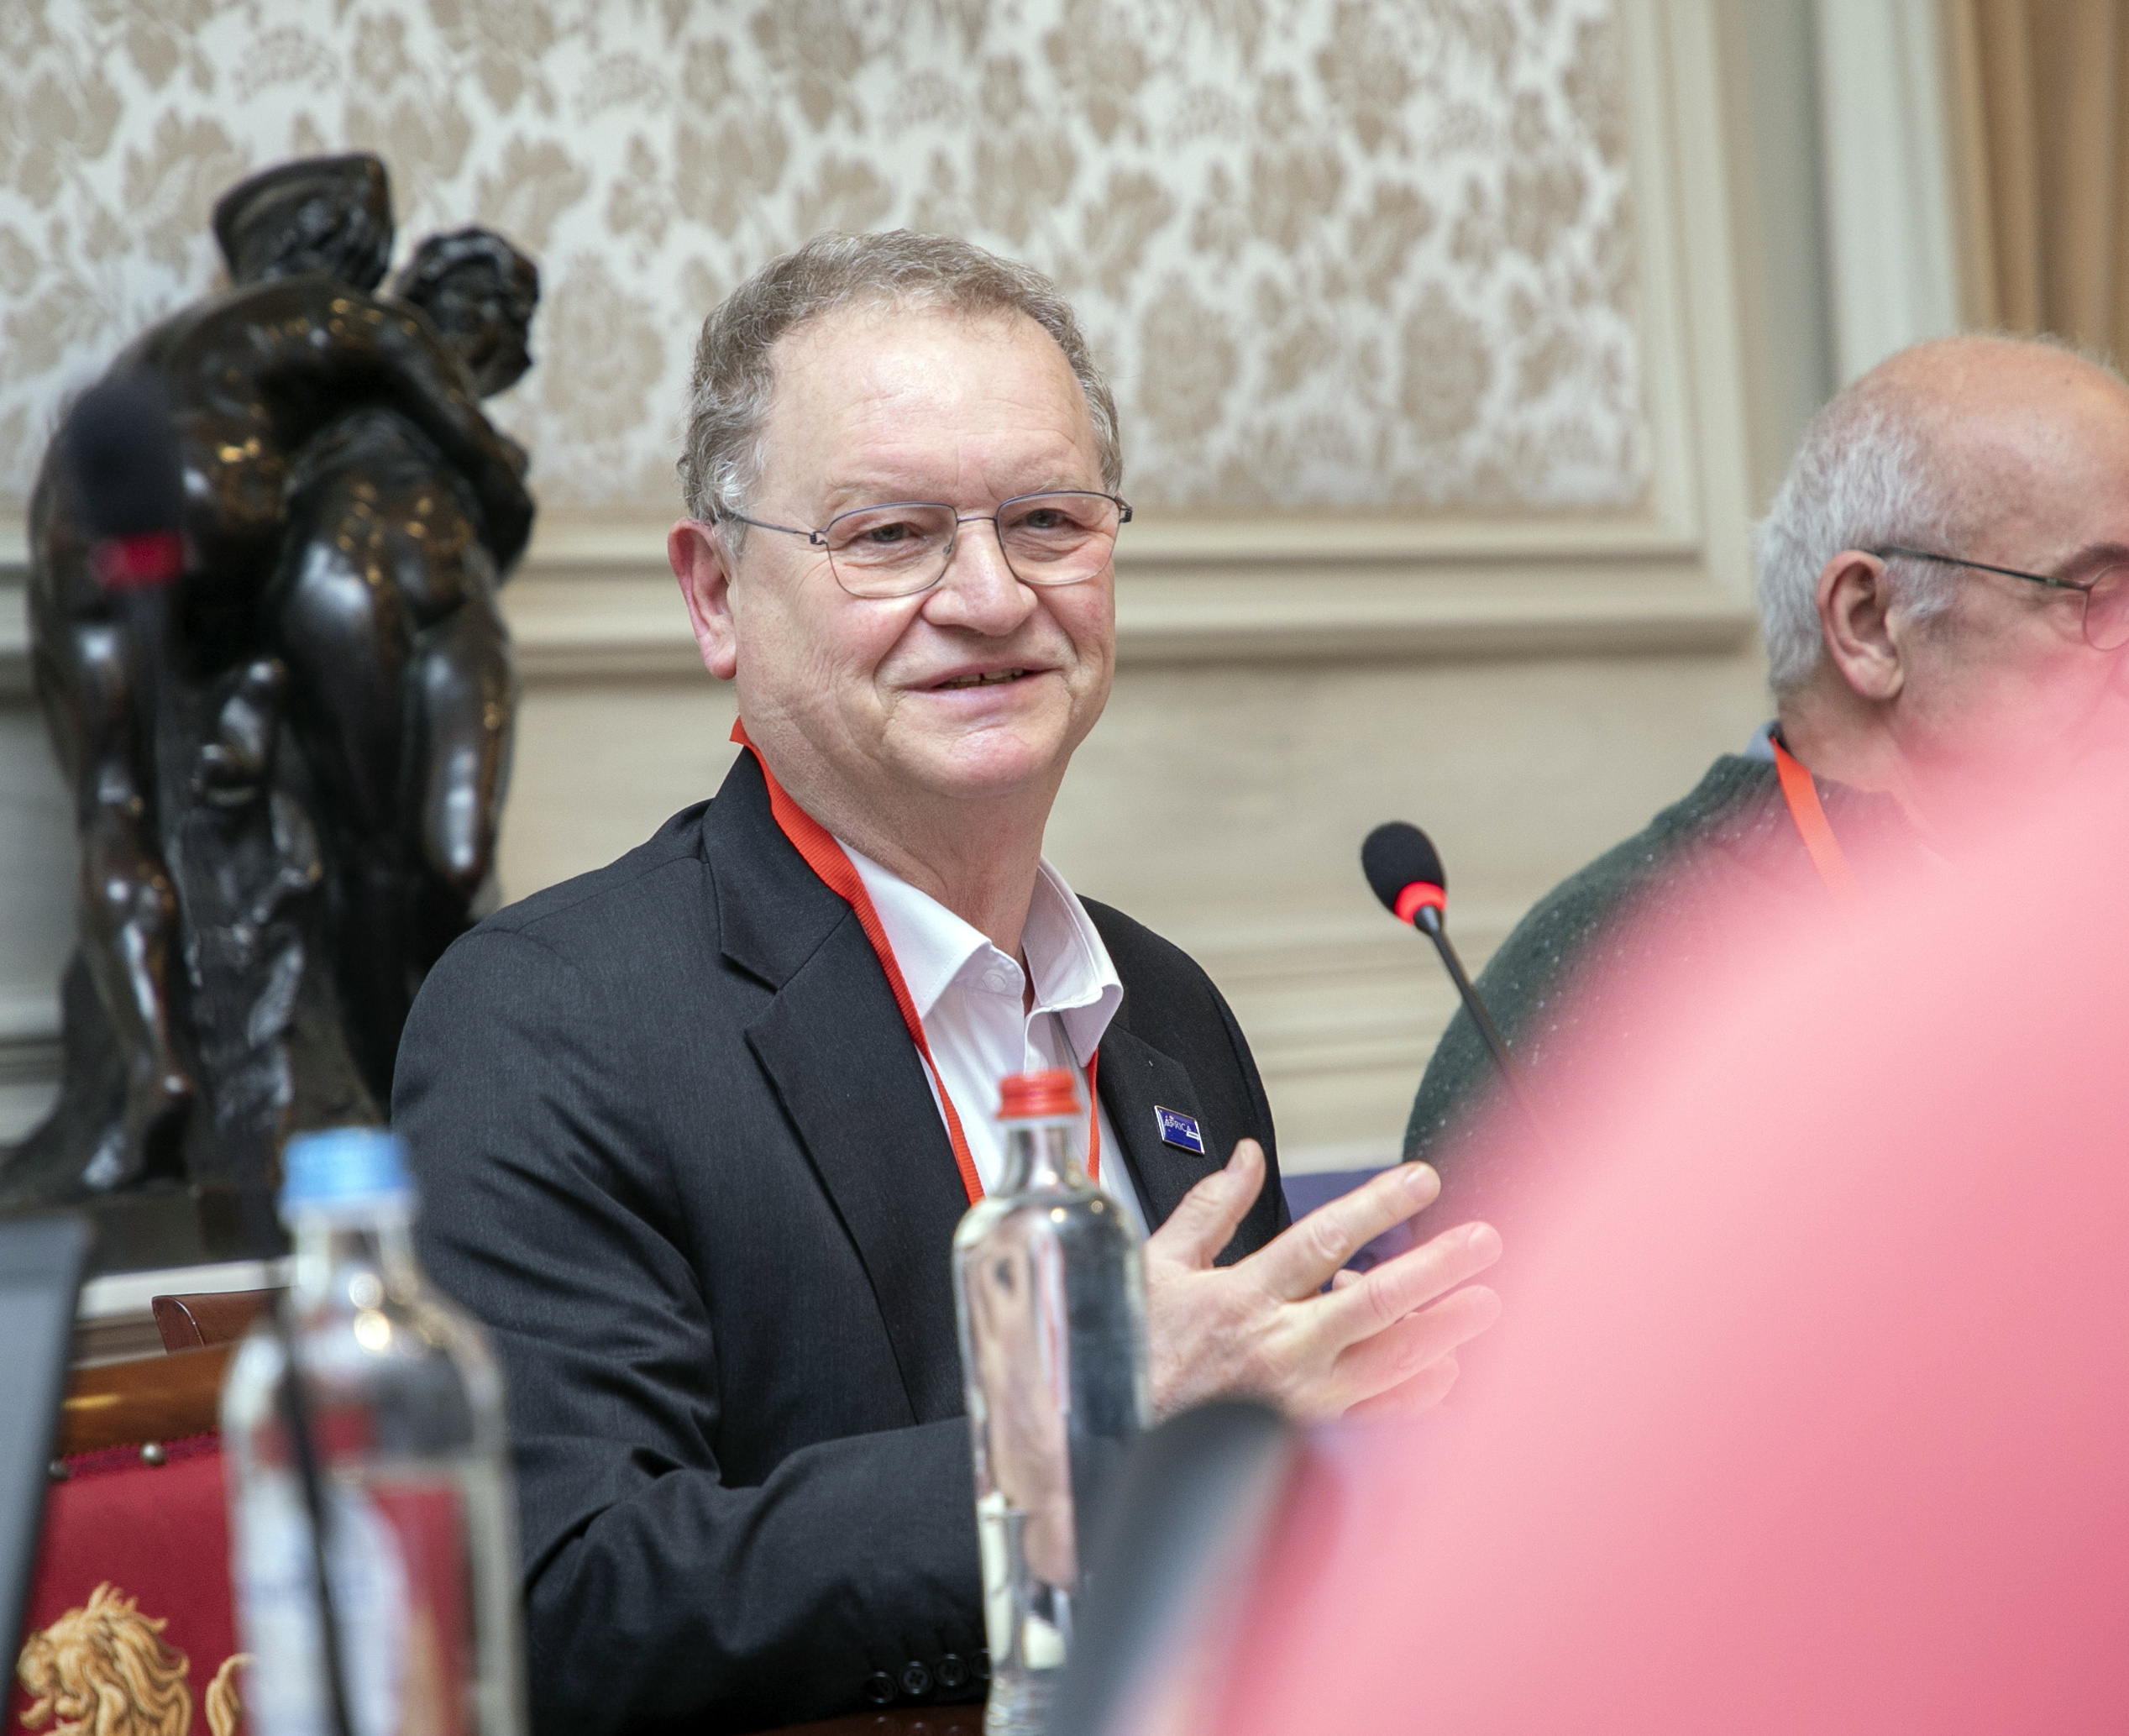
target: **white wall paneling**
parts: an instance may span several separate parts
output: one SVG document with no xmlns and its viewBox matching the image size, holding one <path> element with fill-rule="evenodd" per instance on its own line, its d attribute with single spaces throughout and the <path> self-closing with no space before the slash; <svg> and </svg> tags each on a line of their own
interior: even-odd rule
<svg viewBox="0 0 2129 1736">
<path fill-rule="evenodd" d="M 1846 383 L 1900 348 L 1959 328 L 1959 234 L 1946 87 L 1947 62 L 1938 0 L 1816 0 L 1819 90 L 1838 380 Z"/>
<path fill-rule="evenodd" d="M 1799 436 L 1835 387 L 1835 360 L 1819 104 L 1815 0 L 1718 0 L 1716 10 L 1724 48 L 1738 283 L 1755 511 L 1770 501 Z"/>
</svg>

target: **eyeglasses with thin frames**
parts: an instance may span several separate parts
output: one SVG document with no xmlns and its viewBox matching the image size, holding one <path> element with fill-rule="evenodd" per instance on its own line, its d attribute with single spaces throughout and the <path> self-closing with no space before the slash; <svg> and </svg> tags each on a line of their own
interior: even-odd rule
<svg viewBox="0 0 2129 1736">
<path fill-rule="evenodd" d="M 2027 572 L 1894 544 L 1864 551 L 1880 559 L 1899 557 L 2009 576 L 2053 589 L 2078 593 L 2084 598 L 2082 630 L 2087 643 L 2097 650 L 2112 651 L 2129 643 L 2129 564 L 2110 565 L 2088 580 L 2078 581 Z"/>
<path fill-rule="evenodd" d="M 939 584 L 952 563 L 961 525 L 993 523 L 1006 564 L 1019 581 L 1031 586 L 1063 586 L 1097 578 L 1112 560 L 1117 533 L 1132 517 L 1132 508 L 1119 496 L 1088 490 L 1052 490 L 1008 499 L 992 514 L 962 515 L 945 503 L 904 501 L 862 507 L 839 514 L 819 529 L 777 525 L 733 512 L 719 517 L 762 530 L 801 537 L 826 552 L 836 581 L 847 594 L 867 601 L 912 596 Z"/>
</svg>

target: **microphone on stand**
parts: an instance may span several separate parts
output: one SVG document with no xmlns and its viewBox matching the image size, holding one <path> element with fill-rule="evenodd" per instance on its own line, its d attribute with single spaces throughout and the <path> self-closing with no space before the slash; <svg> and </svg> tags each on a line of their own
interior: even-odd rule
<svg viewBox="0 0 2129 1736">
<path fill-rule="evenodd" d="M 1497 1027 L 1467 974 L 1445 929 L 1445 874 L 1436 849 L 1423 831 L 1406 821 L 1392 821 L 1378 826 L 1366 838 L 1360 854 L 1364 873 L 1380 901 L 1401 921 L 1415 926 L 1429 937 L 1518 1106 L 1543 1138 L 1544 1130 L 1527 1096 L 1522 1078 Z"/>
</svg>

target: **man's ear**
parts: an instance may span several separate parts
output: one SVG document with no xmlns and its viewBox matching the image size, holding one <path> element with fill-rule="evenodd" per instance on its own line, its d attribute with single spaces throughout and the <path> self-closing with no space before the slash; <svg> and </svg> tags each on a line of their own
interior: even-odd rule
<svg viewBox="0 0 2129 1736">
<path fill-rule="evenodd" d="M 737 637 L 730 600 L 731 573 L 723 540 L 713 526 L 690 518 L 676 523 L 668 533 L 668 555 L 688 610 L 692 630 L 706 669 L 721 681 L 734 679 L 737 660 Z"/>
<path fill-rule="evenodd" d="M 1873 702 L 1890 702 L 1903 690 L 1906 673 L 1901 645 L 1890 621 L 1890 588 L 1885 561 L 1875 556 L 1853 548 L 1836 553 L 1822 569 L 1817 585 L 1817 611 L 1827 658 L 1857 696 Z"/>
</svg>

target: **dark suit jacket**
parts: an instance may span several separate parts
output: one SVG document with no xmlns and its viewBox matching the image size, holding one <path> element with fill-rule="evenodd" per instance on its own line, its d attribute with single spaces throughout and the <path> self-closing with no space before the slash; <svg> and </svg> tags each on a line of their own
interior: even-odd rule
<svg viewBox="0 0 2129 1736">
<path fill-rule="evenodd" d="M 743 753 L 716 800 L 687 810 L 617 863 L 510 906 L 451 947 L 417 998 L 398 1058 L 393 1119 L 411 1145 L 423 1194 L 419 1247 L 430 1273 L 485 1322 L 506 1372 L 522 1525 L 532 1714 L 536 1728 L 579 1736 L 626 1728 L 747 1729 L 857 1709 L 876 1674 L 936 1695 L 983 1647 L 970 1464 L 952 1292 L 950 1239 L 967 1204 L 941 1122 L 878 962 L 850 908 L 814 875 L 774 825 L 756 763 Z M 1100 1052 L 1099 1090 L 1150 1220 L 1156 1223 L 1246 1135 L 1272 1146 L 1270 1114 L 1243 1036 L 1209 978 L 1182 952 L 1115 911 L 1088 904 L 1126 990 Z M 1275 1171 L 1225 1259 L 1260 1246 L 1286 1224 Z M 1203 1158 L 1160 1142 L 1156 1104 L 1194 1115 L 1209 1146 Z"/>
</svg>

